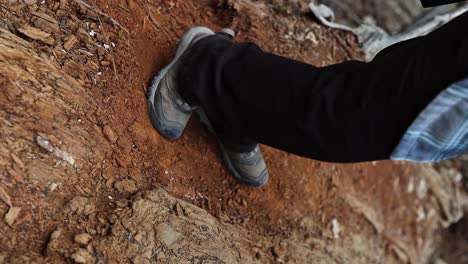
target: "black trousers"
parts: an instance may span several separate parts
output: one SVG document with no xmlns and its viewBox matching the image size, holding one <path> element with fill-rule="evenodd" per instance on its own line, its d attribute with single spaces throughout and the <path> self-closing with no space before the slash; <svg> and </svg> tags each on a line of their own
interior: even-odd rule
<svg viewBox="0 0 468 264">
<path fill-rule="evenodd" d="M 230 144 L 246 146 L 258 142 L 299 155 L 323 161 L 338 162 L 355 162 L 388 159 L 406 130 L 428 103 L 449 85 L 468 76 L 468 12 L 428 35 L 397 44 L 383 50 L 372 62 L 350 61 L 325 67 L 317 67 L 265 52 L 252 43 L 235 43 L 223 36 L 217 35 L 203 39 L 194 45 L 186 58 L 180 73 L 179 87 L 183 98 L 202 107 L 223 141 Z"/>
</svg>

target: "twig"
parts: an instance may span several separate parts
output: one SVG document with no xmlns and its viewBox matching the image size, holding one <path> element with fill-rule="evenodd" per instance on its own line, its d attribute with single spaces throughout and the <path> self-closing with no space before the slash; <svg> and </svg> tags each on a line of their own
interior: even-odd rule
<svg viewBox="0 0 468 264">
<path fill-rule="evenodd" d="M 10 9 L 4 5 L 5 4 L 0 3 L 0 7 L 4 8 L 5 9 L 10 12 L 12 12 L 11 9 Z"/>
<path fill-rule="evenodd" d="M 113 49 L 112 45 L 109 45 L 109 49 L 112 56 L 112 61 L 114 73 L 116 80 L 120 79 L 118 77 L 118 76 L 117 72 L 116 67 L 114 56 Z M 102 27 L 103 32 L 107 42 L 108 43 L 110 44 L 110 42 L 107 34 L 104 28 L 104 26 L 101 19 L 99 13 L 97 16 L 101 27 Z"/>
<path fill-rule="evenodd" d="M 99 19 L 96 17 L 89 15 L 82 15 L 81 17 L 85 19 L 91 20 L 95 22 L 99 22 Z M 112 20 L 107 17 L 103 18 L 102 17 L 103 22 L 112 24 L 113 23 Z"/>
<path fill-rule="evenodd" d="M 149 16 L 148 16 L 151 23 L 154 27 L 160 31 L 162 31 L 168 39 L 168 40 L 172 40 L 172 39 L 168 34 L 158 23 L 152 16 L 150 13 Z"/>
<path fill-rule="evenodd" d="M 130 34 L 129 31 L 114 19 L 109 16 L 103 12 L 99 10 L 99 9 L 92 6 L 88 4 L 81 0 L 74 0 L 76 3 L 93 11 L 110 19 L 113 23 L 117 25 L 121 28 L 128 34 Z"/>
</svg>

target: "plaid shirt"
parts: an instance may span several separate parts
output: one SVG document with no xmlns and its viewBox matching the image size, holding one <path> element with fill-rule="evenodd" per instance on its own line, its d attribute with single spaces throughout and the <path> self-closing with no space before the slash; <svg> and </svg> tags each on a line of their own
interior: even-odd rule
<svg viewBox="0 0 468 264">
<path fill-rule="evenodd" d="M 391 155 L 391 160 L 406 160 L 420 162 L 432 162 L 444 160 L 458 156 L 468 151 L 468 78 L 448 87 L 435 98 L 420 114 L 408 129 L 397 147 Z"/>
</svg>

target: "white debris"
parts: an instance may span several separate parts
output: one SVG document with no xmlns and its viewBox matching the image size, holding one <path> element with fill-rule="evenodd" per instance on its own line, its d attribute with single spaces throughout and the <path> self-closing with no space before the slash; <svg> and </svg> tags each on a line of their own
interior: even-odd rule
<svg viewBox="0 0 468 264">
<path fill-rule="evenodd" d="M 399 188 L 400 184 L 400 178 L 398 177 L 396 177 L 393 183 L 393 186 L 395 190 L 399 190 L 400 186 Z"/>
<path fill-rule="evenodd" d="M 108 197 L 111 201 L 113 198 L 113 197 L 109 195 Z"/>
<path fill-rule="evenodd" d="M 107 44 L 103 44 L 103 47 L 107 50 L 111 47 Z"/>
<path fill-rule="evenodd" d="M 427 186 L 426 182 L 424 178 L 422 178 L 419 183 L 417 190 L 417 197 L 422 200 L 422 199 L 426 198 L 427 194 Z"/>
<path fill-rule="evenodd" d="M 463 176 L 462 173 L 458 172 L 457 172 L 454 177 L 454 179 L 455 183 L 459 183 L 463 180 Z"/>
<path fill-rule="evenodd" d="M 116 46 L 116 44 L 112 42 L 111 41 L 111 46 L 115 48 Z"/>
<path fill-rule="evenodd" d="M 408 183 L 407 192 L 408 193 L 412 193 L 414 190 L 414 178 L 412 177 L 411 176 Z"/>
<path fill-rule="evenodd" d="M 169 172 L 167 169 L 165 172 L 166 175 L 170 173 Z"/>
<path fill-rule="evenodd" d="M 423 207 L 419 207 L 417 211 L 417 217 L 416 221 L 419 222 L 420 222 L 426 219 L 426 214 Z"/>
<path fill-rule="evenodd" d="M 58 189 L 56 188 L 60 185 L 57 183 L 51 183 L 49 187 L 49 191 L 52 192 L 56 189 Z"/>
<path fill-rule="evenodd" d="M 75 161 L 72 155 L 67 152 L 61 150 L 54 146 L 46 139 L 40 136 L 37 136 L 35 140 L 38 145 L 45 150 L 53 155 L 57 158 L 62 160 L 66 162 L 71 166 L 75 166 Z"/>
<path fill-rule="evenodd" d="M 92 29 L 89 33 L 90 36 L 94 37 L 96 34 L 97 33 L 93 30 Z"/>
<path fill-rule="evenodd" d="M 338 222 L 336 218 L 332 220 L 332 229 L 333 237 L 336 239 L 340 238 L 339 237 L 340 231 L 341 233 L 341 228 L 339 223 Z"/>
<path fill-rule="evenodd" d="M 454 183 L 460 183 L 462 181 L 463 177 L 462 173 L 459 171 L 455 169 L 451 168 L 444 174 L 448 175 L 448 177 L 452 179 Z"/>
</svg>

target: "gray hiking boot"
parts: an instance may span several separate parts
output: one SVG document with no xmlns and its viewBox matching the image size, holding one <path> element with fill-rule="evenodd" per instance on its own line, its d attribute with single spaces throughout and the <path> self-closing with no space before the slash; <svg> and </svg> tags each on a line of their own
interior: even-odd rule
<svg viewBox="0 0 468 264">
<path fill-rule="evenodd" d="M 269 173 L 259 145 L 256 144 L 248 150 L 240 151 L 234 150 L 233 146 L 225 144 L 217 137 L 223 159 L 230 173 L 240 183 L 252 187 L 260 187 L 266 184 L 269 178 Z M 200 117 L 200 121 L 207 127 L 210 132 L 215 133 L 213 128 L 203 109 L 199 108 L 196 111 Z M 244 149 L 241 147 L 237 147 L 234 149 Z"/>
<path fill-rule="evenodd" d="M 152 124 L 159 133 L 166 138 L 173 140 L 178 139 L 181 135 L 191 115 L 192 111 L 196 110 L 199 114 L 203 123 L 216 135 L 208 119 L 204 113 L 201 107 L 190 105 L 182 99 L 176 86 L 176 80 L 179 67 L 183 62 L 181 58 L 186 51 L 194 44 L 198 41 L 216 33 L 205 27 L 194 27 L 186 32 L 182 37 L 178 45 L 175 57 L 169 65 L 162 69 L 152 82 L 147 92 L 149 113 Z M 231 174 L 241 183 L 249 186 L 256 187 L 262 186 L 267 182 L 269 175 L 265 162 L 258 144 L 243 152 L 236 151 L 224 144 L 218 139 L 223 158 Z M 223 29 L 218 33 L 232 39 L 236 33 L 231 29 Z"/>
<path fill-rule="evenodd" d="M 214 35 L 214 32 L 205 27 L 194 27 L 184 33 L 178 44 L 175 56 L 171 63 L 161 70 L 157 76 L 153 80 L 147 92 L 149 113 L 151 121 L 155 129 L 163 136 L 168 139 L 173 140 L 178 139 L 181 135 L 191 115 L 193 108 L 181 99 L 176 86 L 176 75 L 181 57 L 193 44 L 202 39 L 209 36 Z"/>
<path fill-rule="evenodd" d="M 237 152 L 230 150 L 224 145 L 220 141 L 220 148 L 225 162 L 230 172 L 236 179 L 239 183 L 253 187 L 260 187 L 266 184 L 269 178 L 269 173 L 265 162 L 262 153 L 258 144 L 250 151 L 246 152 Z"/>
</svg>

